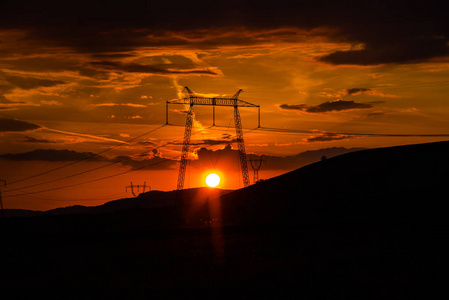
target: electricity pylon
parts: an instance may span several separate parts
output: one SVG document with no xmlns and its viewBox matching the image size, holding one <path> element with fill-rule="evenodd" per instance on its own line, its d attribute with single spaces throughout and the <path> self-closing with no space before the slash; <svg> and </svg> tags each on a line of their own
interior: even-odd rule
<svg viewBox="0 0 449 300">
<path fill-rule="evenodd" d="M 128 188 L 130 188 L 132 193 L 135 198 L 136 196 L 136 195 L 134 191 L 135 186 L 137 189 L 137 193 L 141 194 L 140 193 L 139 191 L 140 185 L 133 185 L 132 181 L 131 183 L 130 181 L 130 185 L 126 187 L 126 193 L 128 190 Z M 146 187 L 147 189 L 146 182 L 144 182 L 143 187 L 142 185 L 143 191 L 142 193 L 145 193 Z M 151 186 L 148 186 L 148 187 L 151 192 Z"/>
<path fill-rule="evenodd" d="M 251 184 L 250 183 L 248 172 L 247 160 L 246 156 L 241 119 L 238 107 L 258 107 L 258 127 L 260 127 L 260 106 L 238 99 L 239 94 L 243 91 L 240 89 L 232 98 L 216 97 L 205 97 L 196 95 L 187 87 L 183 88 L 188 96 L 181 99 L 166 101 L 166 125 L 168 125 L 168 104 L 180 104 L 189 105 L 189 109 L 187 115 L 180 164 L 177 186 L 177 190 L 181 190 L 183 189 L 190 145 L 190 140 L 193 121 L 193 105 L 205 105 L 213 107 L 213 126 L 215 126 L 215 106 L 227 106 L 234 107 L 234 117 L 240 162 L 244 188 Z"/>
<path fill-rule="evenodd" d="M 259 180 L 258 175 L 258 171 L 260 170 L 263 160 L 266 164 L 266 161 L 262 159 L 262 155 L 260 158 L 261 159 L 255 159 L 254 161 L 255 165 L 253 165 L 253 161 L 252 158 L 249 159 L 252 170 L 253 168 L 254 176 L 254 185 Z M 258 164 L 255 163 L 259 162 L 258 163 Z"/>
</svg>

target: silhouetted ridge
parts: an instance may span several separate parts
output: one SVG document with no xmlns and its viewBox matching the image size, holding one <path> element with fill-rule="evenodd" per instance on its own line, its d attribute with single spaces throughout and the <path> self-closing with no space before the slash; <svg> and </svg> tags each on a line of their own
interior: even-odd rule
<svg viewBox="0 0 449 300">
<path fill-rule="evenodd" d="M 235 222 L 251 223 L 278 222 L 311 222 L 326 221 L 351 222 L 355 221 L 364 222 L 386 220 L 413 220 L 418 222 L 435 221 L 434 217 L 447 208 L 443 195 L 448 193 L 449 142 L 432 143 L 363 150 L 342 155 L 315 163 L 249 187 L 223 196 L 224 217 Z"/>
</svg>

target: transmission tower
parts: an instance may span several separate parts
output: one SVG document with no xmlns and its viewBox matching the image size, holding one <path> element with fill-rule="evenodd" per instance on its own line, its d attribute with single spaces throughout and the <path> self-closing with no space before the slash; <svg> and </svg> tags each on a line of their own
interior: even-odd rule
<svg viewBox="0 0 449 300">
<path fill-rule="evenodd" d="M 136 195 L 134 191 L 134 188 L 137 188 L 137 194 L 138 192 L 140 195 L 139 188 L 140 190 L 140 185 L 133 185 L 132 181 L 131 183 L 130 181 L 130 185 L 126 187 L 126 193 L 128 190 L 128 188 L 130 188 L 132 193 L 135 198 L 136 196 Z M 145 193 L 146 188 L 148 187 L 150 192 L 151 190 L 151 186 L 146 186 L 146 182 L 145 181 L 142 187 L 143 191 L 142 193 Z"/>
<path fill-rule="evenodd" d="M 251 160 L 253 159 L 251 158 L 249 159 L 251 167 L 254 173 L 254 184 L 259 181 L 258 172 L 260 170 L 263 160 L 266 164 L 266 161 L 262 159 L 262 157 L 260 157 L 260 159 Z M 254 166 L 253 164 L 254 161 Z"/>
<path fill-rule="evenodd" d="M 194 93 L 187 87 L 183 88 L 186 92 L 187 96 L 181 99 L 166 101 L 166 125 L 168 125 L 168 104 L 178 104 L 189 105 L 189 110 L 187 114 L 186 121 L 179 172 L 178 176 L 177 189 L 182 190 L 184 186 L 185 175 L 187 166 L 193 120 L 193 105 L 205 105 L 213 107 L 213 126 L 215 126 L 215 106 L 225 106 L 234 107 L 234 117 L 236 132 L 238 147 L 239 157 L 242 173 L 244 187 L 250 185 L 245 147 L 244 143 L 241 119 L 238 107 L 258 107 L 258 127 L 260 127 L 260 106 L 238 99 L 239 94 L 243 91 L 241 89 L 230 98 L 218 97 L 207 97 L 199 96 Z"/>
<path fill-rule="evenodd" d="M 1 210 L 2 218 L 4 218 L 4 211 L 2 199 L 1 190 L 1 185 L 0 188 L 0 202 Z M 6 187 L 6 180 L 4 180 L 0 179 L 0 184 L 3 183 L 3 186 Z"/>
</svg>

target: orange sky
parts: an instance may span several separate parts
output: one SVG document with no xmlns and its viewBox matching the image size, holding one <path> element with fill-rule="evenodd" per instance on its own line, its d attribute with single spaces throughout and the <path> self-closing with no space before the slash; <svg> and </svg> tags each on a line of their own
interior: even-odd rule
<svg viewBox="0 0 449 300">
<path fill-rule="evenodd" d="M 336 6 L 332 2 L 299 6 L 283 0 L 274 6 L 260 4 L 256 11 L 248 2 L 235 7 L 205 6 L 200 10 L 175 2 L 169 10 L 164 4 L 150 4 L 144 1 L 132 8 L 112 4 L 101 14 L 102 6 L 85 6 L 83 1 L 63 18 L 56 3 L 45 1 L 39 8 L 31 2 L 22 9 L 14 4 L 2 4 L 0 30 L 0 177 L 8 183 L 2 194 L 6 208 L 46 209 L 76 204 L 94 205 L 125 196 L 125 187 L 131 183 L 143 185 L 144 181 L 154 189 L 175 190 L 185 119 L 185 107 L 170 107 L 169 118 L 172 126 L 158 127 L 165 124 L 165 101 L 179 98 L 185 85 L 200 95 L 229 97 L 242 88 L 241 99 L 261 106 L 261 129 L 253 130 L 257 125 L 257 110 L 241 108 L 241 114 L 247 153 L 255 156 L 272 156 L 260 170 L 260 178 L 268 178 L 302 166 L 300 162 L 290 163 L 295 155 L 308 151 L 337 147 L 352 148 L 367 148 L 446 140 L 449 133 L 449 63 L 448 30 L 444 15 L 437 9 L 408 4 L 409 10 L 404 12 L 401 2 L 382 2 L 365 7 L 363 2 L 345 1 Z M 197 152 L 202 147 L 216 151 L 230 144 L 236 150 L 232 108 L 220 107 L 216 109 L 216 128 L 212 128 L 212 110 L 208 107 L 195 107 L 195 119 L 192 140 L 191 159 L 198 159 Z M 232 163 L 232 152 L 224 152 L 223 156 L 208 162 L 207 154 L 189 169 L 185 187 L 204 186 L 203 178 L 206 171 L 214 168 L 223 174 L 222 188 L 242 188 L 237 159 Z M 45 174 L 22 180 L 28 177 L 69 164 L 87 153 L 102 153 L 97 157 Z M 165 158 L 170 162 L 138 171 L 131 171 Z M 265 128 L 294 129 L 296 133 L 269 131 Z M 38 156 L 36 149 L 45 149 Z"/>
</svg>

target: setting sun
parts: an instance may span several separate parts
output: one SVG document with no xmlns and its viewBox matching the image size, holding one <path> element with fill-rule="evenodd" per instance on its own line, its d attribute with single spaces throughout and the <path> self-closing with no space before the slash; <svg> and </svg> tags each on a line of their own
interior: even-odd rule
<svg viewBox="0 0 449 300">
<path fill-rule="evenodd" d="M 220 178 L 217 174 L 213 173 L 210 173 L 206 178 L 206 184 L 210 187 L 214 187 L 218 186 L 220 182 Z"/>
</svg>

